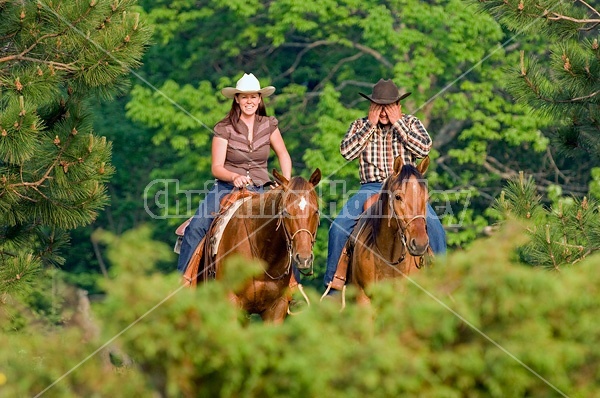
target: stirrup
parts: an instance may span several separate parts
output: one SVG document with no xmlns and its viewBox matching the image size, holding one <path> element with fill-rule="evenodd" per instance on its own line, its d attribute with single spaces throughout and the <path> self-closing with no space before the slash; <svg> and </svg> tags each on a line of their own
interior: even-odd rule
<svg viewBox="0 0 600 398">
<path fill-rule="evenodd" d="M 302 284 L 298 283 L 296 286 L 302 295 L 306 302 L 308 307 L 310 307 L 310 301 L 308 297 L 304 291 L 303 286 Z M 288 304 L 287 314 L 293 316 L 293 315 L 297 315 L 299 312 L 291 312 Z"/>
<path fill-rule="evenodd" d="M 327 298 L 328 293 L 329 293 L 332 287 L 332 282 L 330 282 L 327 286 L 325 291 L 321 297 L 320 301 L 321 303 L 326 296 Z M 342 306 L 340 310 L 341 312 L 345 307 L 345 300 L 346 286 L 344 285 L 341 291 L 342 301 Z"/>
<path fill-rule="evenodd" d="M 340 291 L 343 290 L 346 284 L 346 277 L 341 275 L 335 274 L 331 282 L 330 281 L 331 288 L 335 289 Z"/>
</svg>

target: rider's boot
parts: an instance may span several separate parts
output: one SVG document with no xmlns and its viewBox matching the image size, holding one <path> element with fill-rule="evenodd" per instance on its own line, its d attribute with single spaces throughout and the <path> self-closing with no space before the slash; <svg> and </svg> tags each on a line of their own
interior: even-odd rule
<svg viewBox="0 0 600 398">
<path fill-rule="evenodd" d="M 201 278 L 201 266 L 206 238 L 206 234 L 201 240 L 197 246 L 185 270 L 183 275 L 183 279 L 182 283 L 187 287 L 195 287 L 197 284 L 199 279 L 201 280 L 207 278 Z"/>
<path fill-rule="evenodd" d="M 342 290 L 346 284 L 347 278 L 347 271 L 350 259 L 349 254 L 347 250 L 347 246 L 345 246 L 340 256 L 334 276 L 330 284 L 331 288 L 338 290 Z"/>
</svg>

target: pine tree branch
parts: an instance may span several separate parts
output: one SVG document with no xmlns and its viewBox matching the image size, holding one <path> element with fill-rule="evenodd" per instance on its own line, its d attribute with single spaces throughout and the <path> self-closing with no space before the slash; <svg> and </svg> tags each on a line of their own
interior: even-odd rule
<svg viewBox="0 0 600 398">
<path fill-rule="evenodd" d="M 549 20 L 554 21 L 565 20 L 577 23 L 582 25 L 589 24 L 593 25 L 585 28 L 581 28 L 581 30 L 591 31 L 597 27 L 600 23 L 600 19 L 596 18 L 590 19 L 579 19 L 563 15 L 556 12 L 550 13 L 554 16 L 547 16 L 548 12 L 546 10 L 543 15 Z M 579 0 L 580 3 L 597 15 L 600 16 L 600 12 L 583 0 Z"/>
<path fill-rule="evenodd" d="M 583 0 L 579 0 L 579 2 L 583 4 L 583 5 L 591 10 L 595 14 L 600 16 L 600 12 Z"/>
<path fill-rule="evenodd" d="M 549 98 L 542 97 L 538 88 L 529 78 L 526 67 L 525 68 L 524 55 L 524 51 L 520 51 L 520 57 L 521 77 L 523 78 L 527 85 L 535 95 L 538 99 L 547 102 L 551 102 L 553 101 Z"/>
<path fill-rule="evenodd" d="M 78 69 L 73 66 L 72 67 L 73 63 L 68 64 L 55 62 L 51 61 L 48 61 L 40 59 L 28 57 L 17 55 L 14 59 L 14 60 L 21 61 L 28 61 L 30 62 L 47 64 L 52 66 L 59 70 L 63 70 L 71 72 L 77 71 Z"/>
<path fill-rule="evenodd" d="M 591 23 L 596 24 L 600 24 L 600 19 L 578 19 L 570 17 L 553 12 L 551 13 L 554 16 L 546 16 L 547 19 L 552 21 L 565 20 L 581 24 L 586 24 Z"/>
<path fill-rule="evenodd" d="M 583 260 L 589 255 L 595 251 L 591 249 L 587 249 L 582 255 L 581 253 L 581 257 L 577 258 L 573 261 L 570 263 L 573 265 Z"/>
<path fill-rule="evenodd" d="M 572 98 L 572 99 L 564 101 L 556 101 L 559 102 L 574 102 L 591 98 L 599 94 L 600 94 L 600 90 L 597 91 L 592 93 L 588 95 L 581 97 Z"/>
<path fill-rule="evenodd" d="M 66 32 L 66 28 L 64 31 L 59 33 L 47 34 L 43 36 L 36 40 L 36 42 L 31 45 L 31 46 L 24 50 L 19 54 L 14 54 L 6 57 L 0 58 L 0 63 L 6 62 L 10 61 L 15 60 L 19 57 L 23 56 L 33 50 L 37 45 L 41 43 L 41 41 L 46 39 L 49 38 L 57 37 L 62 35 Z"/>
<path fill-rule="evenodd" d="M 566 180 L 568 180 L 567 176 L 562 172 L 556 163 L 549 146 L 546 149 L 546 155 L 550 162 L 556 174 Z"/>
<path fill-rule="evenodd" d="M 22 186 L 36 188 L 43 184 L 46 180 L 50 178 L 50 175 L 52 171 L 57 165 L 61 161 L 61 157 L 69 146 L 69 145 L 72 140 L 74 136 L 70 134 L 65 145 L 61 147 L 55 159 L 52 163 L 48 169 L 44 174 L 38 181 L 34 182 L 24 182 L 21 175 L 21 183 L 13 184 L 11 185 L 14 187 Z"/>
<path fill-rule="evenodd" d="M 20 193 L 17 190 L 13 189 L 12 188 L 12 192 L 19 197 L 24 200 L 29 201 L 33 203 L 37 202 L 35 199 L 31 198 Z M 9 188 L 9 187 L 13 187 L 15 186 L 10 186 L 6 188 L 7 191 Z M 0 196 L 1 196 L 4 194 L 3 192 Z"/>
</svg>

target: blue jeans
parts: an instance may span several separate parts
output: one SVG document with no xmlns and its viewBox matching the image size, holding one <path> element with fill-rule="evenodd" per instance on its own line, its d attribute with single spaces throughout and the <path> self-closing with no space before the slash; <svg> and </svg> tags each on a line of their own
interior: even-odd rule
<svg viewBox="0 0 600 398">
<path fill-rule="evenodd" d="M 224 196 L 232 191 L 234 187 L 232 184 L 217 180 L 212 188 L 206 195 L 205 199 L 200 204 L 198 209 L 185 230 L 180 251 L 177 270 L 181 272 L 184 272 L 197 246 L 206 234 L 220 207 L 220 201 Z"/>
<path fill-rule="evenodd" d="M 363 206 L 367 199 L 381 190 L 382 183 L 375 182 L 362 184 L 358 192 L 348 199 L 341 211 L 331 225 L 329 231 L 327 266 L 323 284 L 328 285 L 332 280 L 336 270 L 338 261 L 346 242 L 363 211 Z M 427 215 L 426 219 L 430 246 L 435 254 L 444 254 L 446 251 L 446 244 L 445 231 L 440 221 L 435 212 L 429 203 L 427 203 Z"/>
</svg>

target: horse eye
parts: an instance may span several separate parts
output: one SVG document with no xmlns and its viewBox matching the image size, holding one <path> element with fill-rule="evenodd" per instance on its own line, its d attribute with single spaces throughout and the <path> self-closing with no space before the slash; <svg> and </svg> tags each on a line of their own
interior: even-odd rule
<svg viewBox="0 0 600 398">
<path fill-rule="evenodd" d="M 396 200 L 401 201 L 402 201 L 402 196 L 400 194 L 396 194 L 395 197 Z"/>
</svg>

